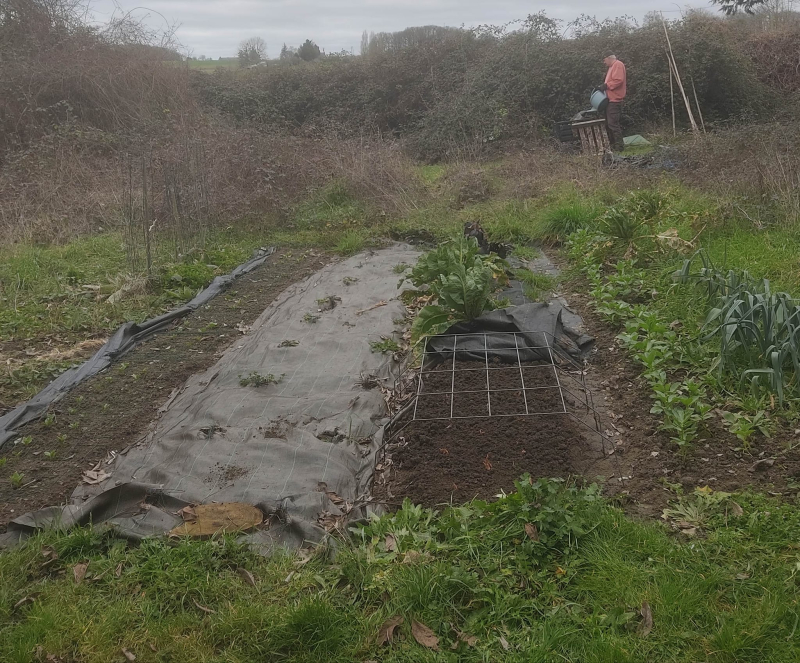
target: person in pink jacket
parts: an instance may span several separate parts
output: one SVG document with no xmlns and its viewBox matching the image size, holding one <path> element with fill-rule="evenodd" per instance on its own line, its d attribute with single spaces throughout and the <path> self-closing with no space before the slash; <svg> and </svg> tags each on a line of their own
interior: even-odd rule
<svg viewBox="0 0 800 663">
<path fill-rule="evenodd" d="M 603 61 L 608 69 L 604 83 L 598 89 L 606 92 L 609 102 L 606 108 L 607 129 L 609 134 L 612 150 L 621 152 L 624 148 L 623 134 L 621 126 L 621 118 L 622 104 L 627 92 L 627 81 L 626 68 L 623 62 L 612 53 L 608 52 Z"/>
</svg>

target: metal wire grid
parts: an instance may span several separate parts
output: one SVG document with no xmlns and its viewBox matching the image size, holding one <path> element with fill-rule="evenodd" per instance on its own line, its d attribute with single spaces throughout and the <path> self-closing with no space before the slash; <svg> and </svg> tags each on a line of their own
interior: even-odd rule
<svg viewBox="0 0 800 663">
<path fill-rule="evenodd" d="M 386 435 L 383 441 L 384 448 L 413 422 L 460 419 L 480 419 L 500 417 L 568 416 L 599 436 L 603 447 L 613 449 L 613 444 L 602 432 L 599 416 L 594 408 L 591 392 L 586 388 L 582 366 L 556 343 L 556 339 L 547 332 L 492 332 L 444 335 L 436 337 L 438 346 L 449 348 L 431 352 L 429 342 L 415 353 L 422 361 L 409 367 L 395 380 L 395 390 L 401 407 L 386 427 Z M 500 371 L 519 375 L 519 386 L 494 388 L 492 375 L 501 375 Z M 485 389 L 457 389 L 466 374 L 483 374 Z M 462 399 L 485 395 L 485 409 L 478 411 L 474 402 L 470 411 L 464 412 L 458 401 Z M 523 395 L 519 408 L 504 412 L 496 405 L 515 393 Z M 551 376 L 554 383 L 542 386 L 526 384 L 526 375 L 533 372 Z M 537 398 L 540 394 L 551 394 L 551 404 L 542 408 L 535 405 L 547 399 Z M 491 360 L 500 354 L 513 360 L 494 365 Z M 440 412 L 431 412 L 430 403 L 445 403 Z M 483 341 L 483 351 L 474 350 L 475 339 Z M 472 364 L 482 364 L 481 368 L 472 368 Z M 467 340 L 472 349 L 465 349 Z M 443 382 L 447 389 L 436 385 Z"/>
</svg>

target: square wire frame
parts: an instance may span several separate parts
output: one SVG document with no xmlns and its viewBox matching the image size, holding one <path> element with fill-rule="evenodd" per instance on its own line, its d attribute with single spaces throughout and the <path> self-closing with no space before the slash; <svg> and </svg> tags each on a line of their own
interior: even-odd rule
<svg viewBox="0 0 800 663">
<path fill-rule="evenodd" d="M 615 446 L 602 432 L 600 419 L 594 407 L 591 394 L 586 387 L 582 365 L 565 351 L 553 336 L 546 332 L 523 331 L 519 332 L 492 332 L 442 335 L 421 341 L 415 349 L 414 359 L 394 383 L 398 409 L 386 427 L 383 443 L 387 445 L 412 422 L 503 417 L 569 416 L 601 437 L 604 448 Z"/>
</svg>

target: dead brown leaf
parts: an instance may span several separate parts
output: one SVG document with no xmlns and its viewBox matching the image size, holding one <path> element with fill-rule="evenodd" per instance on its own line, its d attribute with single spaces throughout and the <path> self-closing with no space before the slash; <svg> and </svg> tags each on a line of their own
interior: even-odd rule
<svg viewBox="0 0 800 663">
<path fill-rule="evenodd" d="M 737 503 L 735 502 L 731 502 L 731 510 L 732 514 L 736 517 L 741 517 L 743 514 L 743 510 L 741 506 Z"/>
<path fill-rule="evenodd" d="M 413 619 L 412 624 L 412 634 L 415 640 L 421 645 L 435 651 L 439 651 L 439 639 L 429 627 Z"/>
<path fill-rule="evenodd" d="M 392 642 L 394 636 L 394 632 L 397 627 L 404 623 L 404 618 L 400 616 L 395 616 L 385 621 L 379 630 L 377 640 L 378 646 L 383 646 Z"/>
<path fill-rule="evenodd" d="M 12 609 L 15 610 L 22 607 L 35 601 L 35 596 L 27 596 L 15 603 Z"/>
<path fill-rule="evenodd" d="M 216 611 L 213 610 L 200 604 L 197 600 L 193 600 L 194 603 L 197 608 L 204 612 L 208 614 L 216 614 Z"/>
<path fill-rule="evenodd" d="M 115 570 L 115 575 L 117 578 L 121 577 L 123 566 L 122 562 L 120 562 L 117 566 Z"/>
<path fill-rule="evenodd" d="M 127 660 L 132 662 L 136 660 L 136 656 L 126 648 L 122 648 L 122 653 L 125 657 Z"/>
<path fill-rule="evenodd" d="M 492 463 L 489 459 L 489 455 L 487 454 L 483 461 L 483 464 L 487 471 L 491 471 L 492 467 Z"/>
<path fill-rule="evenodd" d="M 505 651 L 509 651 L 511 647 L 507 640 L 506 640 L 504 636 L 501 635 L 499 638 L 499 641 L 501 645 Z"/>
<path fill-rule="evenodd" d="M 418 561 L 423 558 L 423 555 L 418 552 L 413 550 L 409 550 L 404 554 L 403 563 L 408 564 L 414 563 Z"/>
<path fill-rule="evenodd" d="M 638 633 L 640 637 L 646 637 L 651 633 L 653 626 L 653 620 L 652 611 L 647 601 L 644 601 L 641 606 L 640 613 L 642 620 L 638 628 Z"/>
<path fill-rule="evenodd" d="M 455 642 L 451 645 L 451 650 L 456 650 L 461 642 L 466 643 L 468 647 L 474 647 L 477 643 L 479 639 L 475 636 L 469 635 L 462 632 L 458 632 L 457 638 Z"/>
<path fill-rule="evenodd" d="M 527 523 L 524 528 L 527 536 L 534 541 L 539 541 L 539 535 L 537 527 L 531 523 Z"/>
<path fill-rule="evenodd" d="M 237 568 L 237 572 L 244 581 L 247 584 L 255 588 L 257 585 L 254 577 L 252 573 L 248 570 L 244 568 L 241 567 Z"/>
<path fill-rule="evenodd" d="M 395 538 L 392 534 L 388 534 L 385 538 L 385 547 L 387 552 L 397 552 L 397 547 Z"/>
<path fill-rule="evenodd" d="M 197 514 L 193 506 L 189 505 L 189 506 L 184 507 L 177 512 L 177 515 L 181 517 L 184 522 L 193 522 L 197 521 Z"/>
<path fill-rule="evenodd" d="M 86 574 L 89 562 L 76 564 L 73 568 L 73 573 L 76 584 L 81 584 Z"/>
</svg>

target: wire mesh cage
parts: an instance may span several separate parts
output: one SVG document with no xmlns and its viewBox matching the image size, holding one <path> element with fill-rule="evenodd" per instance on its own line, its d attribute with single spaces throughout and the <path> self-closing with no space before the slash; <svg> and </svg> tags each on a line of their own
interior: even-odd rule
<svg viewBox="0 0 800 663">
<path fill-rule="evenodd" d="M 611 455 L 615 444 L 602 432 L 601 421 L 586 383 L 582 361 L 567 352 L 573 345 L 566 339 L 559 339 L 546 332 L 520 331 L 440 335 L 424 340 L 415 348 L 414 359 L 398 377 L 394 386 L 396 412 L 385 429 L 383 450 L 398 439 L 407 428 L 416 422 L 527 417 L 533 422 L 536 418 L 561 416 L 579 423 L 582 437 L 590 441 L 589 448 L 594 449 L 599 457 Z"/>
</svg>

